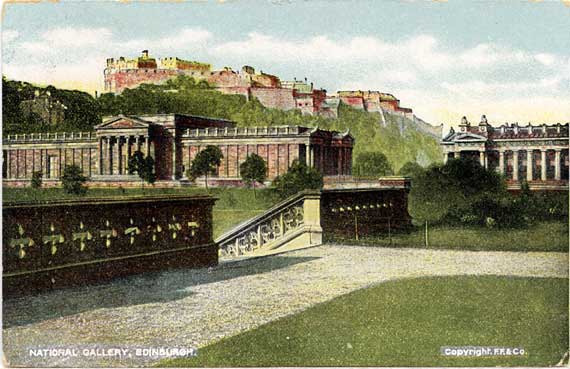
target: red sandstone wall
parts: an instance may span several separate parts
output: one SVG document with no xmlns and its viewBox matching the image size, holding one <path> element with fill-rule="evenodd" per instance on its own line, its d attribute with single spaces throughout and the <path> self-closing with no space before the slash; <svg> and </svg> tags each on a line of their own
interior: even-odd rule
<svg viewBox="0 0 570 369">
<path fill-rule="evenodd" d="M 348 105 L 358 109 L 364 109 L 364 101 L 362 97 L 351 97 L 341 96 L 340 99 L 342 102 Z"/>
<path fill-rule="evenodd" d="M 265 107 L 278 109 L 283 110 L 290 110 L 295 108 L 295 100 L 293 94 L 293 90 L 289 89 L 281 88 L 251 88 L 251 95 L 259 100 Z"/>
</svg>

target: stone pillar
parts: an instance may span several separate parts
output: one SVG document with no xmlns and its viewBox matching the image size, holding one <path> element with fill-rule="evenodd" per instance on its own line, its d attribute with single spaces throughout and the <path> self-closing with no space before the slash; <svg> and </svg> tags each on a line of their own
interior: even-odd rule
<svg viewBox="0 0 570 369">
<path fill-rule="evenodd" d="M 519 179 L 518 174 L 518 161 L 519 151 L 517 150 L 513 150 L 513 178 L 511 178 L 515 181 L 518 181 Z"/>
<path fill-rule="evenodd" d="M 112 138 L 113 137 L 109 136 L 107 138 L 107 145 L 108 153 L 107 151 L 108 157 L 108 167 L 109 169 L 107 174 L 112 175 L 113 173 L 113 157 L 112 142 Z"/>
<path fill-rule="evenodd" d="M 505 154 L 504 150 L 500 150 L 499 153 L 499 165 L 497 168 L 499 174 L 504 175 L 505 171 Z"/>
<path fill-rule="evenodd" d="M 101 137 L 99 140 L 98 147 L 99 145 L 99 174 L 101 175 L 105 174 L 103 172 L 103 164 L 104 160 L 103 159 L 104 147 L 103 143 L 104 139 L 104 137 Z"/>
<path fill-rule="evenodd" d="M 338 159 L 337 166 L 337 175 L 340 176 L 343 174 L 343 162 L 344 164 L 343 155 L 343 149 L 344 148 L 340 147 L 335 148 L 335 149 L 337 153 L 337 161 Z"/>
<path fill-rule="evenodd" d="M 149 138 L 148 136 L 144 136 L 144 150 L 143 154 L 146 156 L 149 156 L 150 150 Z"/>
<path fill-rule="evenodd" d="M 309 236 L 308 239 L 304 241 L 310 245 L 316 245 L 322 243 L 322 232 L 320 210 L 320 194 L 316 193 L 314 194 L 307 194 L 304 199 L 303 206 L 303 226 L 306 230 L 305 237 Z"/>
<path fill-rule="evenodd" d="M 310 157 L 310 146 L 311 145 L 307 144 L 305 146 L 305 151 L 306 163 L 307 167 L 310 167 L 311 162 Z"/>
<path fill-rule="evenodd" d="M 479 151 L 480 166 L 485 167 L 485 151 Z"/>
<path fill-rule="evenodd" d="M 454 153 L 454 157 L 455 159 L 459 159 L 460 157 L 460 151 L 455 151 Z"/>
<path fill-rule="evenodd" d="M 541 181 L 546 181 L 546 168 L 547 170 L 546 163 L 546 149 L 541 149 Z"/>
<path fill-rule="evenodd" d="M 115 137 L 115 144 L 114 157 L 115 165 L 114 163 L 115 170 L 115 174 L 121 175 L 121 160 L 120 141 L 120 136 L 116 136 L 118 137 Z"/>
<path fill-rule="evenodd" d="M 561 149 L 555 149 L 555 180 L 560 180 L 561 178 Z"/>
<path fill-rule="evenodd" d="M 315 167 L 315 161 L 316 163 L 314 156 L 314 148 L 311 144 L 309 149 L 310 151 L 310 167 Z"/>
<path fill-rule="evenodd" d="M 135 138 L 135 151 L 141 151 L 140 142 L 140 136 L 137 135 Z"/>
<path fill-rule="evenodd" d="M 448 154 L 446 151 L 443 155 L 443 163 L 446 164 L 447 164 L 448 160 Z"/>
<path fill-rule="evenodd" d="M 177 175 L 177 160 L 176 150 L 177 152 L 176 137 L 174 133 L 173 137 L 172 148 L 172 179 L 176 181 Z M 148 155 L 150 155 L 150 145 L 149 143 L 148 151 Z"/>
<path fill-rule="evenodd" d="M 527 165 L 527 182 L 529 182 L 533 180 L 533 155 L 533 150 L 531 149 L 527 149 L 527 157 L 526 161 Z"/>
</svg>

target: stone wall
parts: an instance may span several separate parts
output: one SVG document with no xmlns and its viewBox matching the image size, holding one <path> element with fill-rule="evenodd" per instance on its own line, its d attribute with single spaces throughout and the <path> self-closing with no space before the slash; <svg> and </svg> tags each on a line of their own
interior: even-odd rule
<svg viewBox="0 0 570 369">
<path fill-rule="evenodd" d="M 159 198 L 97 199 L 76 201 L 62 201 L 45 204 L 3 204 L 3 295 L 18 295 L 53 289 L 71 285 L 79 285 L 137 273 L 173 267 L 202 267 L 217 264 L 218 249 L 212 238 L 212 208 L 215 200 L 209 196 L 191 197 L 163 196 Z"/>
<path fill-rule="evenodd" d="M 250 90 L 251 96 L 257 98 L 263 106 L 282 110 L 290 110 L 296 108 L 296 102 L 294 97 L 293 90 L 282 88 L 251 88 Z"/>
</svg>

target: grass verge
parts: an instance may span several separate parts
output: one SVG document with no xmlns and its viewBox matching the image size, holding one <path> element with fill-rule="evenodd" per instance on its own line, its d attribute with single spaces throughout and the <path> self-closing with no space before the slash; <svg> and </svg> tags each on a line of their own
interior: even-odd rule
<svg viewBox="0 0 570 369">
<path fill-rule="evenodd" d="M 444 226 L 434 226 L 429 228 L 429 249 L 452 249 L 478 251 L 551 251 L 568 252 L 569 227 L 567 222 L 559 221 L 537 222 L 525 228 L 515 229 L 506 229 L 466 226 L 462 227 Z M 333 238 L 326 240 L 330 242 L 357 245 L 387 247 L 425 248 L 424 231 L 421 227 L 415 229 L 408 233 L 395 233 L 391 239 L 386 235 L 378 237 L 362 237 L 358 240 L 342 238 Z"/>
<path fill-rule="evenodd" d="M 563 279 L 461 276 L 457 277 L 439 277 L 394 281 L 354 292 L 315 306 L 305 311 L 270 323 L 199 349 L 197 357 L 162 361 L 157 365 L 174 367 L 305 366 L 551 366 L 558 362 L 568 347 L 568 281 Z M 440 354 L 441 346 L 496 346 L 525 348 L 525 356 L 463 358 L 445 357 Z"/>
</svg>

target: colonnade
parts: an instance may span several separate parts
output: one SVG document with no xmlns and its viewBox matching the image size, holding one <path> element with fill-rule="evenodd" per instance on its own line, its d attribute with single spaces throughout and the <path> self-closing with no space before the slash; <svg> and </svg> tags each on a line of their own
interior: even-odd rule
<svg viewBox="0 0 570 369">
<path fill-rule="evenodd" d="M 539 166 L 540 174 L 539 180 L 543 181 L 547 181 L 547 166 L 548 168 L 547 155 L 548 151 L 554 151 L 554 158 L 553 162 L 554 170 L 554 180 L 561 180 L 562 152 L 562 148 L 544 149 L 546 148 L 523 148 L 501 148 L 492 151 L 478 150 L 480 165 L 489 168 L 489 152 L 498 152 L 498 164 L 495 169 L 500 174 L 506 175 L 507 159 L 508 151 L 512 157 L 512 173 L 509 179 L 516 181 L 523 179 L 519 175 L 519 152 L 526 152 L 525 164 L 526 168 L 526 181 L 534 181 L 534 151 L 540 151 L 540 162 Z M 453 152 L 454 158 L 458 158 L 462 155 L 460 151 Z M 444 153 L 444 163 L 448 161 L 449 153 Z"/>
<path fill-rule="evenodd" d="M 148 135 L 122 135 L 118 136 L 101 136 L 99 139 L 99 175 L 123 175 L 128 174 L 128 162 L 133 153 L 140 150 L 144 156 L 150 156 L 153 148 L 153 144 Z"/>
</svg>

